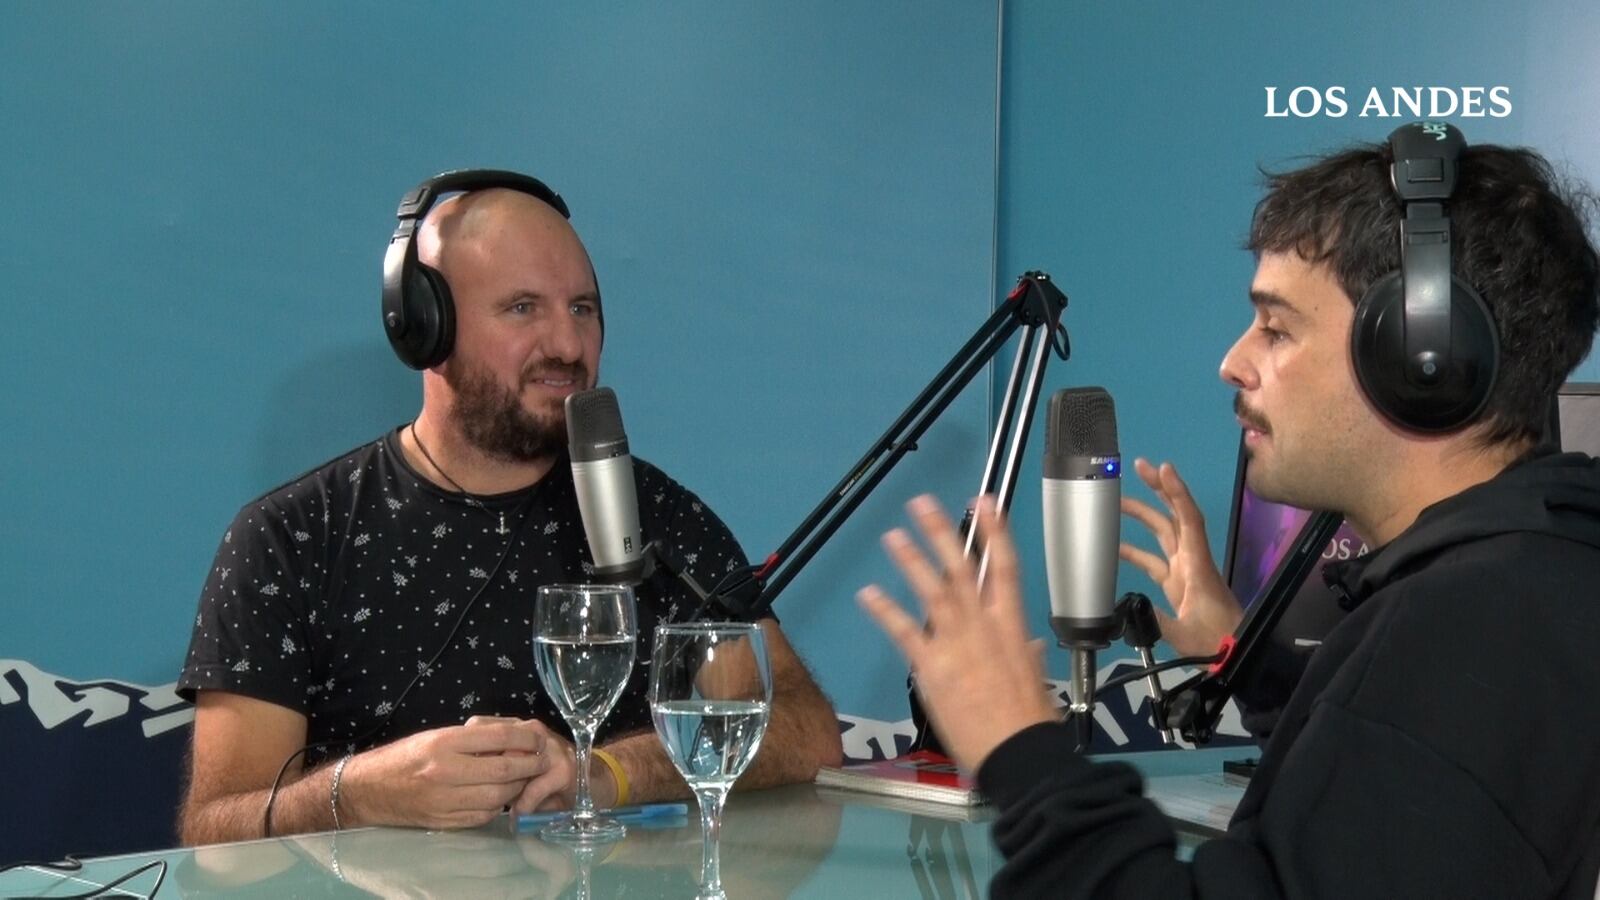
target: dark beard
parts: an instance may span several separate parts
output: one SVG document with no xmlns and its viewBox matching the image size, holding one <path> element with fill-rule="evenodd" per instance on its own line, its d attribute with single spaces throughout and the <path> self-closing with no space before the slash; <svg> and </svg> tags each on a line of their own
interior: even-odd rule
<svg viewBox="0 0 1600 900">
<path fill-rule="evenodd" d="M 487 371 L 476 368 L 463 370 L 453 383 L 456 395 L 455 416 L 467 441 L 488 456 L 514 462 L 530 462 L 554 457 L 564 450 L 567 439 L 564 407 L 558 406 L 555 414 L 535 415 L 523 409 L 519 394 L 500 386 Z M 581 366 L 572 366 L 571 375 L 582 384 L 584 380 Z"/>
</svg>

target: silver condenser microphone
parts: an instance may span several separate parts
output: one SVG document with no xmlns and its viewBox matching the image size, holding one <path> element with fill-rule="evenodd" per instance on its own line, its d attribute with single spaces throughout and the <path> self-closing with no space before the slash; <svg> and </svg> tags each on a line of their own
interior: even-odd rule
<svg viewBox="0 0 1600 900">
<path fill-rule="evenodd" d="M 1121 630 L 1115 611 L 1115 586 L 1119 557 L 1121 468 L 1113 399 L 1100 387 L 1063 389 L 1053 395 L 1049 405 L 1043 470 L 1043 531 L 1051 612 L 1050 624 L 1060 644 L 1072 652 L 1071 710 L 1082 717 L 1092 711 L 1096 677 L 1095 652 L 1108 646 Z"/>
<path fill-rule="evenodd" d="M 599 581 L 632 584 L 640 582 L 645 564 L 633 464 L 615 393 L 607 387 L 570 394 L 565 401 L 570 459 L 580 515 L 595 566 L 594 577 Z"/>
</svg>

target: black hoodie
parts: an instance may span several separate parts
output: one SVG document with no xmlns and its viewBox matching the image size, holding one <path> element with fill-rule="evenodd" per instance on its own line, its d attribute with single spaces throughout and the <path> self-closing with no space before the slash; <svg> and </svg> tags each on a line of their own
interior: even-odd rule
<svg viewBox="0 0 1600 900">
<path fill-rule="evenodd" d="M 1204 843 L 1188 864 L 1174 859 L 1175 832 L 1142 793 L 1139 775 L 1124 763 L 1094 764 L 1072 754 L 1073 736 L 1059 724 L 1037 725 L 1007 739 L 980 767 L 978 783 L 1001 809 L 992 835 L 1007 861 L 992 882 L 992 896 L 1084 897 L 1573 898 L 1595 900 L 1600 873 L 1600 463 L 1582 454 L 1542 455 L 1430 507 L 1397 540 L 1337 572 L 1354 608 L 1314 654 L 1275 728 L 1226 837 Z"/>
</svg>

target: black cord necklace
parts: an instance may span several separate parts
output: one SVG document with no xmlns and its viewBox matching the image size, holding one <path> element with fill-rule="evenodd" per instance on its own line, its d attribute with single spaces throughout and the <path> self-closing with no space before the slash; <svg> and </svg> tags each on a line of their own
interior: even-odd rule
<svg viewBox="0 0 1600 900">
<path fill-rule="evenodd" d="M 461 494 L 464 502 L 487 513 L 491 512 L 482 500 L 466 491 L 437 463 L 421 440 L 415 429 L 415 421 L 408 425 L 413 439 L 422 455 L 440 476 L 456 491 Z M 509 533 L 506 523 L 504 511 L 499 511 L 497 533 L 504 536 Z"/>
</svg>

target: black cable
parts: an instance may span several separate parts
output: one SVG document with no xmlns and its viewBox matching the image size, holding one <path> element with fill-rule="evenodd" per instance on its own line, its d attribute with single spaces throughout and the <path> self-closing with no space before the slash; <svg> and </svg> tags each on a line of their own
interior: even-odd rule
<svg viewBox="0 0 1600 900">
<path fill-rule="evenodd" d="M 1097 699 L 1105 692 L 1141 678 L 1164 671 L 1190 665 L 1213 664 L 1222 660 L 1226 654 L 1220 653 L 1210 656 L 1182 657 L 1160 663 L 1112 678 L 1103 683 L 1094 693 Z"/>
<path fill-rule="evenodd" d="M 1208 664 L 1216 663 L 1225 657 L 1224 652 L 1206 657 L 1182 657 L 1159 663 L 1127 673 L 1108 680 L 1099 686 L 1093 693 L 1094 699 L 1099 699 L 1104 693 L 1141 678 L 1167 670 L 1189 665 Z M 1092 740 L 1092 717 L 1088 715 L 1076 715 L 1076 710 L 1069 710 L 1063 720 L 1073 723 L 1076 742 L 1075 752 L 1079 754 L 1088 753 Z"/>
<path fill-rule="evenodd" d="M 152 899 L 159 892 L 168 869 L 168 862 L 164 860 L 156 860 L 144 864 L 112 881 L 104 885 L 82 893 L 67 895 L 53 895 L 49 897 L 35 895 L 6 898 L 9 900 L 81 900 L 101 896 L 149 870 L 159 869 L 157 879 L 146 896 Z M 82 868 L 82 863 L 69 854 L 62 863 L 30 862 L 12 864 L 0 868 L 0 872 L 24 866 L 44 868 L 65 873 L 76 872 Z"/>
<path fill-rule="evenodd" d="M 20 868 L 43 868 L 63 872 L 73 872 L 82 869 L 82 862 L 71 854 L 66 854 L 61 861 L 52 862 L 34 861 L 27 860 L 0 865 L 0 873 Z"/>
<path fill-rule="evenodd" d="M 467 616 L 504 565 L 531 511 L 531 507 L 524 510 L 493 568 L 464 606 L 443 642 L 425 664 L 421 666 L 382 719 L 366 732 L 351 739 L 334 739 L 307 745 L 297 750 L 285 760 L 271 786 L 264 810 L 263 833 L 265 837 L 272 838 L 271 817 L 277 794 L 287 770 L 296 759 L 312 750 L 321 749 L 341 744 L 356 746 L 378 734 L 387 726 L 406 698 L 423 677 L 431 672 L 433 667 L 451 644 Z"/>
<path fill-rule="evenodd" d="M 1080 714 L 1078 710 L 1069 710 L 1068 716 L 1074 723 L 1075 746 L 1074 753 L 1080 755 L 1088 752 L 1092 742 L 1093 734 L 1093 721 L 1092 712 Z"/>
</svg>

